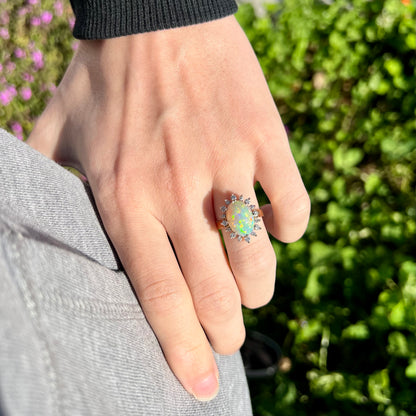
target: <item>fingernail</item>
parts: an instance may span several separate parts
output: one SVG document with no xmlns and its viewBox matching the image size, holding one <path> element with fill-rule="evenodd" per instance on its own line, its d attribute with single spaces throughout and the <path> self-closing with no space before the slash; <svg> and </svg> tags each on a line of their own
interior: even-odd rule
<svg viewBox="0 0 416 416">
<path fill-rule="evenodd" d="M 203 402 L 213 400 L 217 395 L 219 390 L 219 386 L 218 377 L 214 374 L 210 374 L 209 376 L 202 379 L 198 381 L 193 385 L 192 392 L 196 399 Z"/>
</svg>

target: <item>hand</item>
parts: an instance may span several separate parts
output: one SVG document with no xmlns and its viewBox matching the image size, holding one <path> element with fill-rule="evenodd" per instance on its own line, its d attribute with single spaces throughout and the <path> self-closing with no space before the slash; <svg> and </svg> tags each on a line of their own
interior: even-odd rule
<svg viewBox="0 0 416 416">
<path fill-rule="evenodd" d="M 253 308 L 266 304 L 273 295 L 276 263 L 274 252 L 264 227 L 250 243 L 234 241 L 225 233 L 226 254 L 216 225 L 225 199 L 235 192 L 256 201 L 253 184 L 259 180 L 272 204 L 263 208 L 265 226 L 276 238 L 286 242 L 297 240 L 304 232 L 309 218 L 310 202 L 290 150 L 285 131 L 252 48 L 234 17 L 227 18 L 198 25 L 100 41 L 82 41 L 61 84 L 28 140 L 29 144 L 49 157 L 77 168 L 86 175 L 91 186 L 102 220 L 135 289 L 143 310 L 159 341 L 169 365 L 185 388 L 201 400 L 212 399 L 218 388 L 218 372 L 209 342 L 219 354 L 231 354 L 240 348 L 245 336 L 240 304 Z"/>
</svg>

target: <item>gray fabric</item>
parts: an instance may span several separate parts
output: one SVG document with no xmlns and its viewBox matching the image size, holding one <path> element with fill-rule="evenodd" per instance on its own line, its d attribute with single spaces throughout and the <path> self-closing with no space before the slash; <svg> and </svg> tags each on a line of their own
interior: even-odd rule
<svg viewBox="0 0 416 416">
<path fill-rule="evenodd" d="M 167 365 L 157 341 L 142 312 L 132 289 L 108 241 L 95 211 L 88 190 L 79 179 L 4 131 L 0 130 L 0 414 L 11 415 L 181 415 L 230 415 L 243 416 L 252 414 L 248 390 L 240 355 L 228 357 L 216 355 L 220 373 L 220 392 L 216 399 L 207 403 L 198 402 L 184 390 Z"/>
</svg>

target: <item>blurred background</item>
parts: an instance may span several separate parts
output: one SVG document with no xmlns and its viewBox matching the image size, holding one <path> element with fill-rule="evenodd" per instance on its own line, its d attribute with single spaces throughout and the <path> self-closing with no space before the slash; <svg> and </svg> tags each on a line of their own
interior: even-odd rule
<svg viewBox="0 0 416 416">
<path fill-rule="evenodd" d="M 273 241 L 278 261 L 276 292 L 272 303 L 257 311 L 243 310 L 247 328 L 267 335 L 280 345 L 281 357 L 274 375 L 250 380 L 254 412 L 257 416 L 334 416 L 355 415 L 416 416 L 416 209 L 415 179 L 416 157 L 416 10 L 414 0 L 282 0 L 273 4 L 241 4 L 237 16 L 256 52 L 286 127 L 293 152 L 312 200 L 312 215 L 306 234 L 300 241 L 287 245 Z M 67 0 L 0 0 L 0 126 L 24 140 L 55 90 L 78 44 L 70 35 L 74 20 Z M 259 201 L 266 202 L 264 194 L 258 189 Z"/>
</svg>

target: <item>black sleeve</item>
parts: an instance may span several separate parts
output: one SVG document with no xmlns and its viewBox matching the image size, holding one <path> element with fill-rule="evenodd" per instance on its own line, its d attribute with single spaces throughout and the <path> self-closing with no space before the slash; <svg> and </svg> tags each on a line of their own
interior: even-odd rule
<svg viewBox="0 0 416 416">
<path fill-rule="evenodd" d="M 183 26 L 210 21 L 235 13 L 238 8 L 234 0 L 70 0 L 76 18 L 73 35 L 79 39 L 102 39 Z"/>
</svg>

